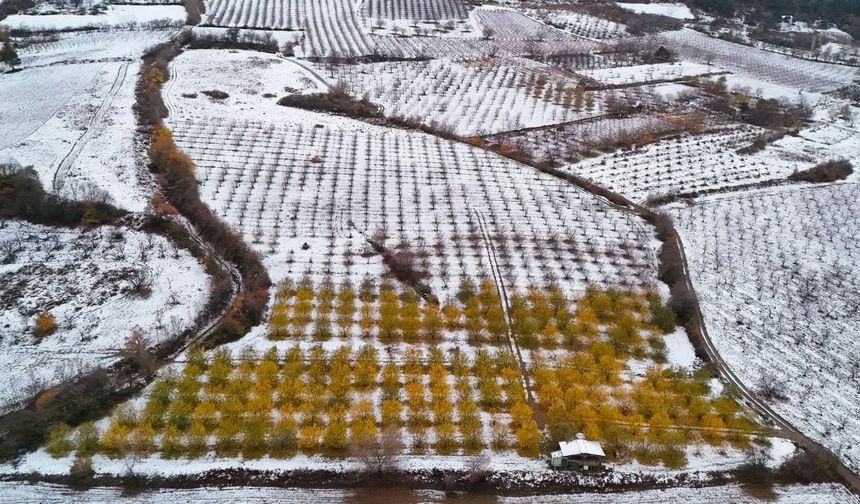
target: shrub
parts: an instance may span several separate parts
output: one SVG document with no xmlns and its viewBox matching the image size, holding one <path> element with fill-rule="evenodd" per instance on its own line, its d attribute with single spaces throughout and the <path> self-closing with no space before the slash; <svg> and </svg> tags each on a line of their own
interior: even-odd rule
<svg viewBox="0 0 860 504">
<path fill-rule="evenodd" d="M 71 430 L 67 424 L 62 422 L 54 425 L 49 434 L 49 439 L 46 445 L 46 451 L 54 458 L 60 458 L 68 455 L 74 448 L 74 444 L 70 438 Z"/>
<path fill-rule="evenodd" d="M 839 180 L 843 180 L 853 173 L 853 167 L 850 161 L 842 160 L 832 160 L 819 164 L 812 168 L 805 170 L 796 172 L 789 176 L 789 180 L 816 183 L 820 183 L 833 182 Z"/>
<path fill-rule="evenodd" d="M 669 307 L 662 303 L 659 296 L 655 295 L 650 297 L 650 311 L 651 317 L 649 322 L 660 329 L 665 334 L 669 334 L 675 330 L 676 320 L 675 312 Z"/>
<path fill-rule="evenodd" d="M 213 99 L 218 100 L 223 100 L 229 97 L 228 93 L 218 90 L 206 90 L 201 93 Z"/>
<path fill-rule="evenodd" d="M 366 99 L 356 100 L 348 93 L 345 85 L 335 85 L 327 93 L 299 94 L 289 95 L 280 99 L 277 103 L 282 106 L 292 107 L 310 110 L 331 112 L 359 118 L 382 118 L 383 114 L 378 106 Z"/>
</svg>

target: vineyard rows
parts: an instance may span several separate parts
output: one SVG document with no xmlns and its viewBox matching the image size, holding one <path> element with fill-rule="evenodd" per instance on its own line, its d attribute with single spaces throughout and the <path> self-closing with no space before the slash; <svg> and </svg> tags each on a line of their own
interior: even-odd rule
<svg viewBox="0 0 860 504">
<path fill-rule="evenodd" d="M 825 186 L 761 191 L 738 196 L 706 199 L 691 208 L 676 208 L 672 211 L 685 244 L 691 273 L 702 306 L 705 322 L 720 354 L 748 386 L 759 391 L 782 416 L 841 457 L 856 470 L 860 465 L 860 347 L 856 336 L 860 330 L 860 299 L 856 288 L 860 283 L 860 230 L 854 217 L 860 209 L 858 186 L 850 183 Z"/>
<path fill-rule="evenodd" d="M 306 0 L 208 0 L 206 4 L 206 16 L 204 25 L 223 26 L 236 26 L 246 28 L 263 28 L 283 30 L 299 30 L 303 28 L 308 17 L 308 11 L 312 6 L 314 2 Z"/>
<path fill-rule="evenodd" d="M 352 0 L 212 0 L 208 5 L 204 26 L 215 26 L 306 31 L 304 54 L 310 57 L 350 57 L 367 55 L 373 52 L 371 43 L 366 35 Z"/>
<path fill-rule="evenodd" d="M 337 79 L 345 82 L 355 95 L 367 95 L 371 101 L 383 105 L 388 116 L 400 115 L 419 118 L 426 123 L 434 123 L 452 130 L 461 135 L 481 135 L 571 121 L 603 114 L 602 96 L 590 93 L 583 97 L 578 110 L 574 107 L 576 82 L 541 65 L 525 60 L 495 60 L 491 63 L 471 62 L 457 62 L 447 59 L 437 59 L 426 62 L 399 62 L 340 67 Z"/>
<path fill-rule="evenodd" d="M 636 217 L 614 211 L 591 195 L 480 149 L 427 136 L 364 126 L 363 131 L 314 127 L 313 113 L 302 113 L 307 122 L 282 126 L 214 120 L 179 120 L 172 125 L 178 145 L 197 162 L 202 196 L 218 214 L 240 229 L 250 244 L 270 257 L 266 261 L 293 276 L 307 273 L 360 282 L 366 273 L 381 275 L 379 257 L 367 254 L 367 239 L 376 237 L 394 250 L 411 250 L 420 256 L 419 266 L 429 275 L 427 281 L 435 295 L 445 298 L 464 276 L 489 276 L 488 245 L 498 254 L 505 281 L 510 288 L 563 281 L 565 287 L 577 292 L 591 283 L 642 288 L 655 284 L 654 253 L 651 235 Z"/>
</svg>

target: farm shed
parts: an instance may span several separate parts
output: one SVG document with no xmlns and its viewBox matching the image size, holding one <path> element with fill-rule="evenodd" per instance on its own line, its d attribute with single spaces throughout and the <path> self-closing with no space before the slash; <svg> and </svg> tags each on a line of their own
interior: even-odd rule
<svg viewBox="0 0 860 504">
<path fill-rule="evenodd" d="M 551 465 L 556 468 L 566 469 L 579 468 L 586 470 L 601 467 L 605 461 L 606 457 L 604 452 L 601 446 L 598 442 L 586 440 L 582 434 L 577 434 L 574 440 L 570 441 L 561 441 L 559 444 L 559 450 L 551 453 Z"/>
</svg>

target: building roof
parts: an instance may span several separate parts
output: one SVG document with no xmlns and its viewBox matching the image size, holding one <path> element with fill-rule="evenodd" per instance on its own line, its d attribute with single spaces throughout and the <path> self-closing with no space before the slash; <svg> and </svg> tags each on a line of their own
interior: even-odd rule
<svg viewBox="0 0 860 504">
<path fill-rule="evenodd" d="M 587 455 L 605 457 L 605 454 L 601 446 L 598 442 L 585 440 L 586 439 L 575 439 L 571 441 L 563 441 L 559 443 L 561 455 L 565 457 L 581 455 Z"/>
</svg>

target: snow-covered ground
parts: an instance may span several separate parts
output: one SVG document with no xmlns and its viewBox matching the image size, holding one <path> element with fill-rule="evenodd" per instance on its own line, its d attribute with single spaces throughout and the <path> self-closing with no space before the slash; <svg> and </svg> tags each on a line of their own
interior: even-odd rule
<svg viewBox="0 0 860 504">
<path fill-rule="evenodd" d="M 177 249 L 162 237 L 122 228 L 102 227 L 89 230 L 73 230 L 45 227 L 13 221 L 3 221 L 0 242 L 3 258 L 0 274 L 0 348 L 3 372 L 0 376 L 0 406 L 25 398 L 34 392 L 115 360 L 114 353 L 136 327 L 153 343 L 157 343 L 187 327 L 191 324 L 208 299 L 208 278 L 202 266 L 187 251 Z M 33 334 L 34 316 L 46 309 L 55 317 L 56 331 L 39 339 Z M 150 292 L 132 292 L 142 277 Z"/>
<path fill-rule="evenodd" d="M 852 67 L 810 61 L 777 54 L 760 49 L 726 41 L 686 28 L 681 30 L 661 33 L 657 38 L 662 43 L 676 51 L 681 58 L 714 65 L 739 76 L 771 83 L 806 93 L 821 93 L 837 89 L 852 83 L 856 76 L 856 68 Z"/>
<path fill-rule="evenodd" d="M 521 58 L 513 59 L 497 59 L 490 62 L 437 59 L 425 62 L 393 62 L 358 65 L 337 68 L 331 80 L 345 82 L 354 96 L 367 95 L 372 102 L 383 105 L 385 114 L 391 116 L 416 117 L 426 124 L 436 124 L 450 129 L 460 135 L 483 135 L 560 123 L 596 116 L 603 113 L 602 95 L 595 95 L 592 108 L 576 110 L 573 106 L 576 81 L 550 67 Z"/>
<path fill-rule="evenodd" d="M 60 485 L 1 482 L 0 497 L 10 504 L 37 502 L 46 504 L 63 503 L 73 500 L 82 504 L 112 504 L 118 501 L 130 504 L 140 504 L 154 502 L 177 502 L 188 503 L 205 502 L 229 504 L 239 502 L 251 504 L 301 504 L 311 502 L 348 503 L 377 502 L 405 502 L 442 503 L 454 500 L 466 502 L 496 502 L 500 504 L 655 504 L 710 503 L 757 504 L 768 502 L 775 504 L 850 504 L 860 502 L 858 498 L 843 487 L 832 484 L 777 486 L 773 489 L 773 496 L 762 499 L 736 485 L 696 488 L 684 487 L 668 489 L 606 494 L 565 494 L 530 496 L 476 496 L 472 499 L 459 493 L 454 496 L 447 492 L 428 490 L 406 490 L 398 488 L 334 489 L 244 487 L 220 487 L 188 489 L 164 489 L 144 492 L 136 495 L 128 495 L 120 488 L 95 488 L 83 491 L 74 491 Z"/>
<path fill-rule="evenodd" d="M 860 190 L 854 182 L 812 187 L 793 186 L 729 196 L 705 198 L 693 206 L 672 208 L 689 262 L 689 267 L 709 332 L 723 358 L 749 387 L 763 392 L 773 408 L 801 430 L 836 453 L 853 469 L 860 467 L 860 354 L 857 286 L 860 282 L 857 215 Z"/>
<path fill-rule="evenodd" d="M 618 23 L 576 11 L 564 9 L 563 7 L 558 9 L 528 9 L 524 11 L 530 16 L 551 25 L 581 37 L 597 40 L 613 39 L 626 35 L 626 27 Z"/>
<path fill-rule="evenodd" d="M 110 5 L 103 14 L 61 14 L 39 15 L 17 14 L 8 16 L 2 23 L 11 29 L 20 30 L 43 31 L 68 30 L 99 27 L 123 27 L 151 23 L 180 26 L 185 23 L 186 11 L 182 5 Z"/>
<path fill-rule="evenodd" d="M 241 229 L 249 243 L 264 254 L 275 278 L 330 272 L 338 281 L 344 275 L 357 285 L 365 273 L 381 273 L 378 256 L 366 258 L 366 239 L 385 228 L 390 248 L 405 243 L 417 251 L 426 250 L 430 285 L 441 299 L 456 288 L 462 275 L 488 274 L 491 267 L 481 229 L 485 229 L 497 252 L 505 259 L 498 262 L 510 286 L 541 285 L 554 276 L 569 290 L 580 292 L 587 283 L 645 285 L 657 283 L 654 276 L 655 246 L 651 233 L 638 218 L 612 209 L 604 202 L 568 184 L 485 151 L 422 134 L 383 128 L 345 118 L 276 106 L 274 98 L 262 98 L 260 86 L 251 86 L 261 57 L 247 52 L 232 53 L 234 73 L 206 69 L 214 54 L 210 51 L 188 51 L 175 60 L 165 96 L 171 110 L 170 125 L 180 146 L 198 163 L 202 197 L 226 220 Z M 265 82 L 275 90 L 304 81 L 302 68 L 284 62 L 282 74 Z M 231 97 L 216 101 L 196 92 L 214 88 L 228 93 Z M 477 239 L 478 247 L 457 245 L 470 235 Z M 574 241 L 561 247 L 552 237 Z M 550 258 L 541 250 L 556 250 Z M 510 245 L 522 238 L 525 246 Z M 579 263 L 580 253 L 591 259 Z M 246 71 L 239 70 L 244 56 Z"/>
<path fill-rule="evenodd" d="M 636 148 L 583 160 L 568 167 L 572 172 L 598 183 L 637 201 L 673 194 L 686 194 L 732 188 L 770 180 L 784 179 L 796 171 L 805 170 L 825 161 L 840 159 L 860 161 L 860 132 L 851 128 L 834 124 L 817 123 L 794 136 L 787 136 L 767 146 L 764 150 L 751 154 L 739 154 L 737 150 L 750 145 L 765 130 L 750 127 L 732 128 L 704 135 L 687 135 Z"/>
<path fill-rule="evenodd" d="M 46 189 L 72 196 L 77 184 L 90 183 L 108 192 L 117 206 L 134 211 L 142 211 L 148 203 L 153 183 L 151 176 L 145 168 L 143 155 L 136 143 L 136 121 L 133 109 L 140 55 L 147 48 L 167 38 L 167 31 L 134 31 L 67 35 L 54 42 L 30 45 L 21 50 L 22 71 L 0 78 L 0 102 L 10 105 L 0 110 L 0 159 L 13 160 L 22 165 L 34 167 Z"/>
<path fill-rule="evenodd" d="M 626 85 L 659 81 L 678 80 L 687 77 L 692 77 L 723 72 L 718 67 L 685 61 L 678 62 L 637 65 L 603 69 L 579 71 L 577 73 L 606 85 Z"/>
<path fill-rule="evenodd" d="M 164 86 L 163 95 L 171 120 L 202 114 L 236 121 L 249 120 L 266 120 L 275 121 L 283 117 L 286 109 L 275 104 L 279 99 L 288 94 L 303 92 L 324 92 L 327 88 L 327 82 L 320 79 L 315 73 L 305 70 L 309 64 L 298 60 L 279 57 L 271 54 L 248 51 L 220 50 L 197 50 L 184 52 L 170 64 L 171 77 Z M 216 99 L 206 96 L 203 91 L 220 91 L 228 93 L 227 98 Z"/>
<path fill-rule="evenodd" d="M 656 2 L 648 3 L 637 3 L 617 2 L 617 5 L 622 8 L 628 10 L 641 14 L 648 14 L 659 15 L 683 20 L 694 19 L 695 17 L 689 7 L 681 3 L 660 3 Z"/>
</svg>

